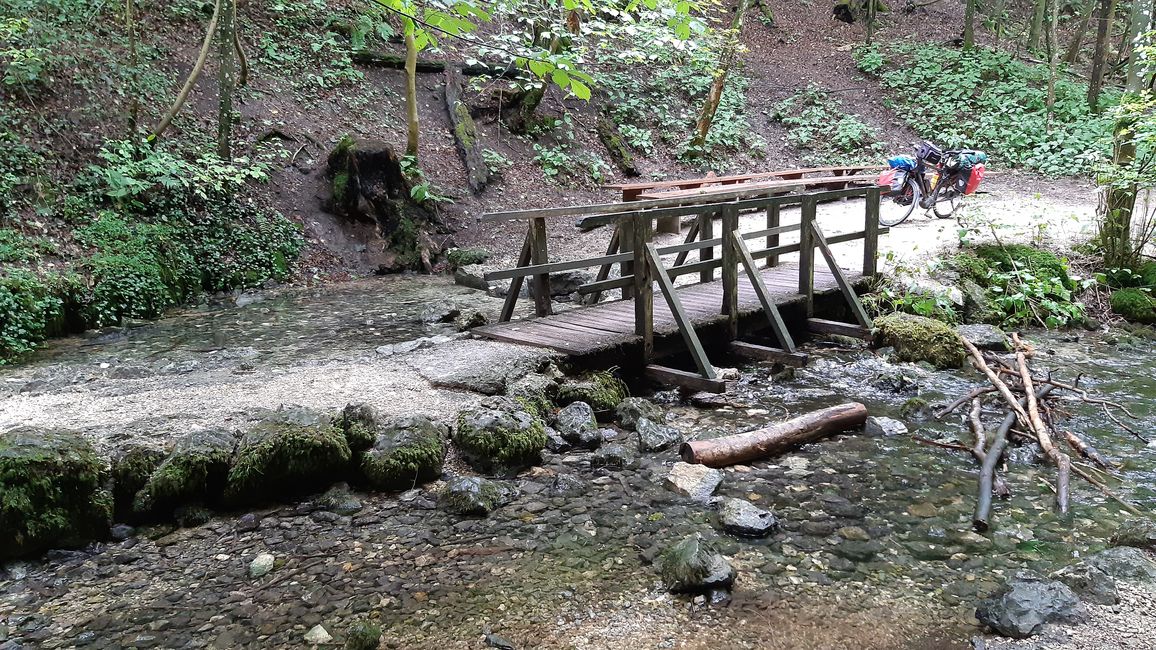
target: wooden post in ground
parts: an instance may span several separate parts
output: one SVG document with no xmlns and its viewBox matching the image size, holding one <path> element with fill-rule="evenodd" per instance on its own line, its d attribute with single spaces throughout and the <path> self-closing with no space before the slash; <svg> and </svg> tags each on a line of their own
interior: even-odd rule
<svg viewBox="0 0 1156 650">
<path fill-rule="evenodd" d="M 699 229 L 700 241 L 705 241 L 713 238 L 713 218 L 714 214 L 708 210 L 702 213 L 698 217 L 700 226 Z M 699 261 L 705 261 L 714 259 L 713 247 L 705 247 L 699 250 Z M 700 282 L 706 283 L 714 281 L 714 275 L 713 268 L 700 271 Z"/>
<path fill-rule="evenodd" d="M 738 335 L 738 267 L 740 261 L 739 254 L 734 242 L 734 238 L 727 235 L 738 231 L 738 212 L 736 208 L 728 207 L 721 210 L 721 226 L 723 235 L 722 248 L 722 313 L 728 317 L 728 335 L 730 340 L 736 339 Z"/>
<path fill-rule="evenodd" d="M 876 186 L 868 190 L 866 197 L 863 273 L 864 277 L 873 277 L 877 272 L 877 263 L 879 228 L 879 219 L 881 192 L 881 188 Z"/>
<path fill-rule="evenodd" d="M 616 225 L 607 248 L 606 255 L 613 255 L 619 251 L 620 239 L 620 233 L 619 229 Z M 595 282 L 600 282 L 607 279 L 612 268 L 613 264 L 603 264 L 598 271 Z M 585 304 L 596 304 L 599 300 L 601 296 L 601 290 L 588 295 L 584 300 Z"/>
<path fill-rule="evenodd" d="M 534 265 L 548 264 L 546 225 L 544 218 L 538 217 L 530 220 L 531 260 Z M 549 274 L 541 273 L 533 276 L 535 299 L 535 310 L 537 316 L 546 316 L 552 314 L 551 301 L 551 292 Z"/>
<path fill-rule="evenodd" d="M 653 356 L 653 281 L 652 270 L 647 260 L 647 247 L 651 239 L 651 217 L 635 218 L 632 231 L 633 239 L 633 276 L 635 327 L 635 333 L 643 338 L 643 361 L 648 364 Z"/>
<path fill-rule="evenodd" d="M 811 224 L 815 221 L 817 203 L 814 196 L 803 195 L 801 203 L 800 245 L 799 272 L 799 293 L 803 295 L 807 318 L 814 315 L 813 295 L 814 275 L 814 242 Z"/>
<path fill-rule="evenodd" d="M 768 229 L 780 227 L 780 205 L 777 203 L 767 207 L 766 222 L 766 226 Z M 780 238 L 778 233 L 766 236 L 766 248 L 770 249 L 778 247 Z M 767 256 L 765 267 L 770 268 L 778 266 L 779 260 L 777 254 Z"/>
<path fill-rule="evenodd" d="M 634 228 L 635 222 L 633 218 L 628 217 L 620 220 L 618 224 L 619 242 L 619 250 L 623 253 L 634 251 Z M 632 275 L 635 269 L 633 260 L 620 263 L 620 277 L 626 278 Z M 632 297 L 634 288 L 632 284 L 622 287 L 621 295 L 624 300 Z"/>
<path fill-rule="evenodd" d="M 500 316 L 499 322 L 508 322 L 512 317 L 524 280 L 523 276 L 519 276 L 511 279 L 510 283 Z M 529 265 L 531 260 L 531 245 L 532 235 L 528 229 L 527 235 L 524 241 L 516 266 L 521 267 Z"/>
</svg>

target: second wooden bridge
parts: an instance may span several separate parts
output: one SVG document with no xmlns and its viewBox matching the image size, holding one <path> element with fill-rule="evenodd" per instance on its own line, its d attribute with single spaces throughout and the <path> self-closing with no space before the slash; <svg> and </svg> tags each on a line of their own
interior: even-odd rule
<svg viewBox="0 0 1156 650">
<path fill-rule="evenodd" d="M 653 193 L 654 198 L 618 203 L 497 213 L 482 216 L 483 221 L 526 220 L 529 226 L 517 267 L 486 273 L 486 281 L 511 280 L 500 322 L 472 330 L 490 339 L 548 348 L 579 358 L 605 351 L 635 349 L 649 376 L 663 382 L 716 391 L 723 390 L 699 333 L 706 328 L 724 338 L 728 350 L 743 356 L 802 366 L 807 358 L 798 352 L 793 336 L 780 308 L 792 304 L 805 320 L 803 329 L 863 337 L 872 325 L 855 292 L 856 283 L 876 273 L 880 188 L 873 184 L 873 177 L 848 174 L 746 184 L 721 183 L 714 191 Z M 611 226 L 615 229 L 605 256 L 568 261 L 548 261 L 546 222 L 577 218 L 580 229 Z M 865 198 L 863 229 L 827 237 L 816 219 L 820 203 L 851 198 Z M 550 273 L 598 267 L 596 279 L 578 288 L 588 305 L 555 313 L 550 297 Z M 814 319 L 815 296 L 840 292 L 854 323 Z M 655 224 L 695 217 L 683 244 L 659 246 L 653 240 Z M 684 350 L 694 364 L 694 372 L 656 364 L 656 341 L 682 340 L 681 350 L 662 345 L 658 356 Z M 862 265 L 852 269 L 841 268 L 831 246 L 862 239 Z M 531 279 L 536 315 L 523 319 L 511 320 L 526 278 Z M 740 214 L 766 213 L 766 228 L 751 232 L 739 230 Z M 776 347 L 741 341 L 739 337 L 759 329 L 769 330 Z M 799 223 L 781 224 L 781 209 L 798 206 Z M 796 243 L 780 244 L 780 234 L 798 232 Z M 621 289 L 622 299 L 600 301 L 603 293 Z M 780 257 L 798 252 L 798 262 L 782 263 Z M 679 283 L 679 278 L 698 274 L 697 283 Z M 687 261 L 693 251 L 699 259 Z M 610 277 L 616 265 L 619 277 Z M 662 300 L 656 304 L 655 287 Z"/>
</svg>

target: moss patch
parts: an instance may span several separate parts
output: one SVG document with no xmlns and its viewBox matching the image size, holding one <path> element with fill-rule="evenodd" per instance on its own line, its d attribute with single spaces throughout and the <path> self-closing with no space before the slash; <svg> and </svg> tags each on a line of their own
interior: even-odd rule
<svg viewBox="0 0 1156 650">
<path fill-rule="evenodd" d="M 977 257 L 1005 271 L 1011 271 L 1017 269 L 1030 271 L 1037 275 L 1044 274 L 1059 278 L 1066 287 L 1073 288 L 1074 285 L 1068 273 L 1068 267 L 1067 262 L 1050 252 L 1025 245 L 1013 244 L 1004 246 L 996 245 L 984 245 L 976 248 L 975 253 Z"/>
<path fill-rule="evenodd" d="M 305 409 L 293 408 L 278 412 L 255 426 L 244 434 L 238 447 L 234 463 L 228 474 L 225 492 L 225 500 L 232 505 L 244 505 L 303 495 L 317 490 L 339 479 L 350 465 L 351 451 L 344 435 L 327 417 Z"/>
<path fill-rule="evenodd" d="M 477 408 L 460 412 L 453 440 L 469 464 L 480 471 L 501 474 L 511 474 L 540 461 L 540 454 L 546 443 L 545 424 L 541 417 L 529 411 L 515 400 L 508 398 L 490 398 Z"/>
<path fill-rule="evenodd" d="M 368 485 L 378 490 L 409 489 L 420 483 L 436 479 L 440 476 L 445 452 L 443 434 L 447 433 L 446 427 L 437 425 L 428 418 L 419 416 L 394 419 L 384 423 L 378 428 L 374 445 L 361 457 L 360 468 Z"/>
<path fill-rule="evenodd" d="M 558 388 L 557 403 L 561 407 L 579 401 L 585 402 L 597 411 L 610 411 L 615 409 L 619 403 L 629 396 L 629 390 L 622 381 L 609 372 L 595 372 L 578 379 L 567 381 Z"/>
<path fill-rule="evenodd" d="M 164 450 L 144 445 L 134 445 L 118 451 L 114 456 L 111 463 L 112 488 L 114 500 L 114 515 L 118 521 L 128 521 L 133 519 L 132 506 L 135 496 L 147 483 L 154 472 L 168 456 Z"/>
<path fill-rule="evenodd" d="M 940 369 L 961 367 L 965 358 L 964 348 L 957 332 L 945 323 L 924 317 L 899 313 L 895 313 L 875 319 L 875 338 L 877 346 L 893 346 L 898 360 L 915 363 L 925 361 Z"/>
<path fill-rule="evenodd" d="M 153 472 L 144 486 L 137 492 L 133 501 L 133 512 L 139 516 L 150 516 L 170 517 L 176 507 L 192 502 L 217 503 L 224 488 L 237 438 L 231 431 L 213 429 L 190 433 L 176 444 L 172 452 Z"/>
<path fill-rule="evenodd" d="M 337 419 L 336 423 L 342 430 L 350 449 L 354 452 L 366 450 L 372 446 L 375 442 L 379 416 L 374 408 L 370 404 L 359 403 L 347 405 Z"/>
<path fill-rule="evenodd" d="M 447 260 L 453 269 L 457 269 L 466 266 L 481 264 L 489 260 L 490 254 L 486 249 L 480 248 L 454 248 L 447 251 L 446 256 Z"/>
<path fill-rule="evenodd" d="M 1118 289 L 1111 294 L 1110 303 L 1112 311 L 1117 314 L 1132 322 L 1151 324 L 1156 324 L 1156 303 L 1148 292 L 1134 288 Z"/>
<path fill-rule="evenodd" d="M 48 548 L 77 546 L 106 536 L 111 522 L 112 496 L 102 488 L 107 475 L 104 464 L 89 443 L 76 433 L 68 431 L 46 430 L 24 427 L 0 434 L 0 560 L 42 551 Z"/>
</svg>

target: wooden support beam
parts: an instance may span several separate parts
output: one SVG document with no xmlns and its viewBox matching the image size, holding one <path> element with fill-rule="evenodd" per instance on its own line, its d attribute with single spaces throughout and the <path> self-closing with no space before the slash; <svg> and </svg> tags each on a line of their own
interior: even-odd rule
<svg viewBox="0 0 1156 650">
<path fill-rule="evenodd" d="M 769 361 L 782 364 L 791 367 L 805 367 L 809 361 L 809 357 L 806 353 L 791 352 L 777 348 L 768 347 L 740 341 L 732 341 L 729 348 L 732 354 L 747 359 L 761 361 Z"/>
<path fill-rule="evenodd" d="M 714 213 L 711 211 L 707 211 L 700 214 L 698 218 L 700 240 L 704 241 L 713 239 L 713 221 Z M 714 258 L 713 246 L 710 248 L 704 248 L 699 250 L 699 262 L 705 262 Z M 700 275 L 700 282 L 710 282 L 714 280 L 713 266 L 703 270 Z"/>
<path fill-rule="evenodd" d="M 661 259 L 654 244 L 650 242 L 647 246 L 647 260 L 654 278 L 657 282 L 687 347 L 701 376 L 707 379 L 715 379 L 716 375 L 713 366 L 709 361 L 695 330 L 693 322 L 687 315 L 684 309 L 669 275 L 661 263 Z"/>
<path fill-rule="evenodd" d="M 723 394 L 726 390 L 726 382 L 715 378 L 707 378 L 688 372 L 654 364 L 646 366 L 644 373 L 647 377 L 661 384 L 672 385 L 692 390 Z"/>
<path fill-rule="evenodd" d="M 774 300 L 771 296 L 765 284 L 757 266 L 739 231 L 734 230 L 730 232 L 732 243 L 764 311 L 779 343 L 789 352 L 796 352 L 796 346 L 790 334 Z"/>
<path fill-rule="evenodd" d="M 822 319 L 812 318 L 807 318 L 807 326 L 810 331 L 820 333 L 836 334 L 870 341 L 871 335 L 870 329 L 858 325 Z"/>
<path fill-rule="evenodd" d="M 499 322 L 506 322 L 511 319 L 524 281 L 524 277 L 515 277 L 511 281 L 499 318 Z M 528 231 L 517 262 L 518 267 L 529 265 L 531 258 L 531 237 Z"/>
<path fill-rule="evenodd" d="M 633 252 L 634 240 L 634 229 L 635 219 L 631 217 L 627 217 L 620 220 L 617 227 L 620 235 L 619 245 L 621 253 Z M 620 276 L 624 278 L 633 276 L 633 254 L 630 261 L 621 262 L 619 269 Z M 623 300 L 633 297 L 633 282 L 622 287 L 621 296 Z"/>
<path fill-rule="evenodd" d="M 875 186 L 867 193 L 866 200 L 864 238 L 863 276 L 870 278 L 877 274 L 878 239 L 880 232 L 879 216 L 880 210 L 881 188 Z"/>
<path fill-rule="evenodd" d="M 813 315 L 814 309 L 813 289 L 814 285 L 814 254 L 813 231 L 811 224 L 815 221 L 817 205 L 815 195 L 804 196 L 801 205 L 799 277 L 799 287 L 798 292 L 804 296 L 805 312 L 808 317 Z"/>
<path fill-rule="evenodd" d="M 651 245 L 651 223 L 649 219 L 635 221 L 633 229 L 633 276 L 635 331 L 643 340 L 643 360 L 648 364 L 653 356 L 653 281 L 651 267 L 647 259 Z"/>
<path fill-rule="evenodd" d="M 734 233 L 738 228 L 738 212 L 732 208 L 723 208 L 722 213 L 721 224 L 724 236 L 722 246 L 722 298 L 721 313 L 727 316 L 728 334 L 728 340 L 735 340 L 738 335 L 739 298 L 738 285 L 738 275 L 739 255 L 736 245 L 736 239 L 741 241 L 741 237 L 735 237 Z"/>
<path fill-rule="evenodd" d="M 531 259 L 534 265 L 544 265 L 548 263 L 546 224 L 544 218 L 530 219 L 529 234 L 531 241 Z M 548 273 L 542 272 L 533 277 L 534 298 L 535 302 L 535 311 L 538 316 L 545 316 L 552 313 L 550 280 Z"/>
<path fill-rule="evenodd" d="M 696 218 L 691 227 L 687 235 L 684 243 L 689 244 L 695 242 L 698 236 L 700 227 L 700 221 Z M 678 266 L 684 263 L 688 254 L 690 249 L 679 251 L 673 266 Z"/>
<path fill-rule="evenodd" d="M 606 254 L 608 256 L 618 253 L 620 242 L 620 231 L 616 226 L 608 244 Z M 612 262 L 601 265 L 596 277 L 595 283 L 603 281 L 607 279 L 613 266 Z M 601 297 L 601 290 L 593 292 L 586 297 L 585 304 L 594 304 L 598 302 Z"/>
<path fill-rule="evenodd" d="M 872 328 L 872 322 L 859 299 L 853 287 L 839 266 L 817 222 L 812 221 L 810 225 L 816 242 L 825 260 L 857 322 L 865 328 Z"/>
</svg>

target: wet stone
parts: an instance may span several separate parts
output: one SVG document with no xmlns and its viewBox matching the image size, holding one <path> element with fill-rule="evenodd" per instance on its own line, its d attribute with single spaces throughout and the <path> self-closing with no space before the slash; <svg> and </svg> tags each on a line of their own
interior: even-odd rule
<svg viewBox="0 0 1156 650">
<path fill-rule="evenodd" d="M 720 589 L 728 589 L 732 586 L 737 573 L 730 563 L 698 534 L 686 538 L 666 549 L 661 555 L 658 562 L 660 575 L 669 590 L 678 593 L 705 593 Z"/>
<path fill-rule="evenodd" d="M 677 462 L 665 479 L 665 483 L 668 488 L 699 503 L 707 503 L 724 478 L 721 471 L 698 464 L 690 464 L 682 462 Z"/>
<path fill-rule="evenodd" d="M 841 538 L 852 541 L 867 541 L 871 539 L 870 535 L 863 529 L 857 526 L 846 526 L 838 529 L 836 532 Z"/>
<path fill-rule="evenodd" d="M 997 594 L 981 602 L 976 610 L 976 618 L 982 623 L 1002 635 L 1017 638 L 1024 638 L 1039 633 L 1045 623 L 1078 623 L 1087 620 L 1087 611 L 1076 595 L 1062 582 L 1044 580 L 1022 571 L 1008 582 Z"/>
<path fill-rule="evenodd" d="M 875 541 L 860 541 L 844 540 L 832 548 L 833 553 L 848 560 L 855 562 L 865 562 L 874 558 L 883 548 L 879 542 Z"/>
<path fill-rule="evenodd" d="M 249 576 L 254 579 L 258 579 L 269 573 L 272 569 L 275 563 L 275 558 L 272 554 L 266 553 L 261 553 L 250 562 L 248 569 Z"/>
<path fill-rule="evenodd" d="M 1156 550 L 1156 522 L 1149 519 L 1135 518 L 1122 522 L 1112 536 L 1111 541 L 1112 546 L 1124 546 L 1152 550 Z"/>
<path fill-rule="evenodd" d="M 556 415 L 554 428 L 565 441 L 579 448 L 588 449 L 593 449 L 598 447 L 602 440 L 601 434 L 598 430 L 597 423 L 594 412 L 590 405 L 584 402 L 578 401 L 570 404 L 561 409 Z"/>
<path fill-rule="evenodd" d="M 452 513 L 465 516 L 486 516 L 502 505 L 509 502 L 514 496 L 509 488 L 497 482 L 478 477 L 456 477 L 448 482 L 439 498 L 439 504 L 446 510 Z"/>
<path fill-rule="evenodd" d="M 604 467 L 610 469 L 623 469 L 636 466 L 638 462 L 636 455 L 629 449 L 625 446 L 620 444 L 609 444 L 603 446 L 591 455 L 589 461 L 592 468 Z"/>
<path fill-rule="evenodd" d="M 975 345 L 978 349 L 1004 352 L 1011 349 L 1007 335 L 1000 328 L 987 324 L 967 324 L 957 326 L 955 331 Z"/>
<path fill-rule="evenodd" d="M 1099 569 L 1113 578 L 1148 582 L 1156 580 L 1156 565 L 1142 550 L 1131 547 L 1113 547 L 1100 552 L 1087 558 L 1086 563 Z"/>
<path fill-rule="evenodd" d="M 648 399 L 636 397 L 628 397 L 618 404 L 615 410 L 618 421 L 624 429 L 635 430 L 640 419 L 644 418 L 656 423 L 663 423 L 665 419 L 662 409 Z"/>
<path fill-rule="evenodd" d="M 719 521 L 724 531 L 736 535 L 747 537 L 764 537 L 776 531 L 778 527 L 778 520 L 772 513 L 757 507 L 745 500 L 731 498 L 723 500 L 719 512 Z"/>
<path fill-rule="evenodd" d="M 874 436 L 898 436 L 905 435 L 909 432 L 907 426 L 901 421 L 885 417 L 869 416 L 864 426 L 864 434 Z"/>
<path fill-rule="evenodd" d="M 562 436 L 559 432 L 552 428 L 548 427 L 545 430 L 547 438 L 545 448 L 552 453 L 564 453 L 573 449 L 573 445 Z"/>
<path fill-rule="evenodd" d="M 673 427 L 657 423 L 646 417 L 639 417 L 636 422 L 639 442 L 639 451 L 644 452 L 659 452 L 682 443 L 684 438 L 680 431 Z"/>
<path fill-rule="evenodd" d="M 1115 580 L 1110 576 L 1095 566 L 1081 562 L 1062 569 L 1053 574 L 1053 578 L 1065 584 L 1082 599 L 1094 603 L 1108 605 L 1113 605 L 1120 601 Z"/>
</svg>

